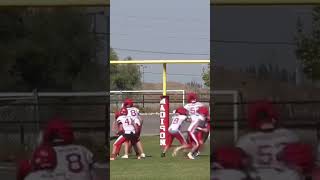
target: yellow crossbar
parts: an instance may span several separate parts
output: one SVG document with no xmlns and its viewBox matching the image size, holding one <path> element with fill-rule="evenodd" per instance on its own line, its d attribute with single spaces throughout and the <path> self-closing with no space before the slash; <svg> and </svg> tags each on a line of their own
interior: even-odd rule
<svg viewBox="0 0 320 180">
<path fill-rule="evenodd" d="M 162 76 L 163 82 L 163 95 L 166 96 L 167 86 L 167 64 L 205 64 L 210 63 L 210 60 L 111 60 L 110 63 L 113 64 L 163 64 L 163 78 Z"/>
</svg>

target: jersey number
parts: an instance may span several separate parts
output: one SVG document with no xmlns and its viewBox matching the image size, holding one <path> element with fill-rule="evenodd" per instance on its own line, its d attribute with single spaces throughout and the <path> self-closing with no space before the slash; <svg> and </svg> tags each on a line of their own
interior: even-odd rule
<svg viewBox="0 0 320 180">
<path fill-rule="evenodd" d="M 196 112 L 194 107 L 190 107 L 192 108 L 190 110 L 191 114 L 195 114 L 195 112 Z"/>
<path fill-rule="evenodd" d="M 260 145 L 262 146 L 258 146 L 258 158 L 259 156 L 258 163 L 261 164 L 266 165 L 270 165 L 273 160 L 272 147 L 273 146 L 267 145 Z"/>
<path fill-rule="evenodd" d="M 136 116 L 137 115 L 135 110 L 132 110 L 130 111 L 132 116 Z"/>
<path fill-rule="evenodd" d="M 263 146 L 258 146 L 258 157 L 259 155 L 258 163 L 261 164 L 266 165 L 270 165 L 274 159 L 275 158 L 272 152 L 274 147 L 269 145 L 261 145 Z M 288 143 L 278 143 L 276 147 L 278 149 L 283 149 L 283 147 Z"/>
<path fill-rule="evenodd" d="M 127 125 L 130 125 L 131 123 L 132 122 L 128 120 L 130 119 L 126 119 L 125 122 Z"/>
<path fill-rule="evenodd" d="M 70 172 L 77 173 L 81 172 L 83 168 L 83 165 L 81 161 L 81 156 L 79 154 L 73 153 L 72 154 L 68 154 L 66 157 L 66 159 L 68 163 L 68 168 Z"/>
<path fill-rule="evenodd" d="M 173 124 L 177 124 L 179 120 L 179 118 L 175 118 L 172 123 Z"/>
</svg>

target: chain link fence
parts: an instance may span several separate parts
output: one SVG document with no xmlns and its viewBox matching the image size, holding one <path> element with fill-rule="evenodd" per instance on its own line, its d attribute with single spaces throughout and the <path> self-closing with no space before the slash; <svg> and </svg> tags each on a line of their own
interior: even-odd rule
<svg viewBox="0 0 320 180">
<path fill-rule="evenodd" d="M 0 153 L 0 159 L 11 158 L 11 159 L 24 152 L 31 152 L 37 144 L 40 131 L 46 124 L 49 119 L 55 116 L 62 116 L 71 122 L 74 129 L 76 139 L 76 143 L 84 145 L 93 151 L 94 154 L 101 154 L 105 151 L 104 146 L 107 141 L 108 119 L 107 112 L 109 105 L 106 93 L 98 92 L 89 94 L 82 93 L 78 94 L 74 93 L 63 93 L 65 94 L 54 93 L 43 96 L 39 93 L 22 93 L 13 95 L 2 93 L 0 93 L 0 144 L 4 147 Z"/>
</svg>

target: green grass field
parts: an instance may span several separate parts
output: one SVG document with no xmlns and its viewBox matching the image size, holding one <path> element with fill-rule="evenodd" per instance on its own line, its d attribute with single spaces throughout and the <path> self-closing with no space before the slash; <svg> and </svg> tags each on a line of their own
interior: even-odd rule
<svg viewBox="0 0 320 180">
<path fill-rule="evenodd" d="M 171 155 L 173 148 L 168 151 L 165 158 L 161 158 L 160 155 L 161 153 L 159 143 L 159 136 L 150 136 L 146 137 L 141 138 L 147 158 L 139 160 L 136 159 L 136 156 L 132 155 L 129 159 L 124 159 L 118 158 L 114 161 L 110 161 L 110 174 L 111 180 L 181 180 L 210 180 L 210 147 L 207 140 L 205 147 L 201 153 L 201 155 L 194 160 L 190 160 L 185 157 L 182 151 L 179 153 L 177 157 L 172 157 Z M 178 145 L 178 143 L 175 139 L 173 145 Z M 111 148 L 114 141 L 110 142 L 110 146 Z"/>
</svg>

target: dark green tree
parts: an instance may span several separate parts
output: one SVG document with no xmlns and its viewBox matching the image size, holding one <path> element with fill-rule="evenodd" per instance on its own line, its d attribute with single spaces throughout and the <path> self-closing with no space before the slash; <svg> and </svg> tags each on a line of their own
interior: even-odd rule
<svg viewBox="0 0 320 180">
<path fill-rule="evenodd" d="M 320 80 L 320 25 L 320 7 L 316 7 L 313 9 L 312 18 L 312 28 L 311 32 L 307 33 L 308 32 L 304 32 L 304 28 L 300 18 L 297 21 L 297 33 L 295 37 L 296 46 L 296 50 L 295 52 L 298 59 L 302 65 L 303 71 L 307 78 L 311 80 Z"/>
<path fill-rule="evenodd" d="M 204 68 L 202 74 L 202 80 L 204 81 L 204 85 L 209 88 L 210 88 L 210 64 L 208 64 L 207 68 Z"/>
<path fill-rule="evenodd" d="M 110 67 L 110 89 L 113 90 L 130 90 L 137 89 L 141 87 L 141 74 L 138 65 L 130 64 L 120 64 L 122 65 L 116 64 L 112 64 Z M 113 60 L 119 60 L 119 58 L 117 54 L 114 49 L 110 48 L 110 59 Z M 133 59 L 130 57 L 128 57 L 124 60 L 128 60 L 129 61 Z"/>
<path fill-rule="evenodd" d="M 96 53 L 102 46 L 101 40 L 93 33 L 89 32 L 91 21 L 88 17 L 84 15 L 84 9 L 62 8 L 25 8 L 17 10 L 13 9 L 7 12 L 0 11 L 7 14 L 4 16 L 0 15 L 0 22 L 5 24 L 0 31 L 1 42 L 0 40 L 1 67 L 5 68 L 3 72 L 10 81 L 6 87 L 1 86 L 1 90 L 13 90 L 30 91 L 36 88 L 40 91 L 52 90 L 56 91 L 63 90 L 79 90 L 74 87 L 74 82 L 83 78 L 85 73 L 87 73 L 86 82 L 91 82 L 95 80 L 97 84 L 96 87 L 102 87 L 101 83 L 96 80 L 104 77 L 105 71 L 96 57 Z M 87 91 L 92 87 L 85 84 L 75 87 L 85 87 Z M 95 72 L 95 75 L 90 74 L 90 71 Z"/>
</svg>

